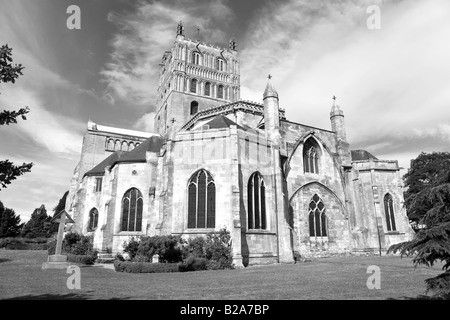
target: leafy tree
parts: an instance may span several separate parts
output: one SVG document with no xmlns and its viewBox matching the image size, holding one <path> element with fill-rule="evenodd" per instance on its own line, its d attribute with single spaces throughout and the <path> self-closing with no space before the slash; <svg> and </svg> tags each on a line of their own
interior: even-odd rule
<svg viewBox="0 0 450 320">
<path fill-rule="evenodd" d="M 17 65 L 18 64 L 12 65 L 12 48 L 9 48 L 7 44 L 0 47 L 0 83 L 9 83 L 7 82 L 15 83 L 16 79 L 21 75 L 24 68 L 21 64 Z M 0 190 L 7 187 L 14 180 L 25 173 L 30 172 L 33 165 L 33 163 L 24 164 L 16 166 L 8 160 L 0 161 Z M 26 120 L 26 114 L 30 113 L 29 107 L 25 107 L 15 111 L 11 111 L 5 110 L 0 113 L 0 125 L 17 124 L 17 118 L 21 117 L 24 120 Z"/>
<path fill-rule="evenodd" d="M 57 205 L 53 208 L 53 213 L 54 211 L 53 217 L 54 217 L 63 210 L 65 209 L 65 205 L 67 197 L 69 193 L 69 191 L 66 191 L 63 196 L 59 201 Z M 59 224 L 60 223 L 52 223 L 52 224 L 50 228 L 50 233 L 54 233 L 58 232 Z"/>
<path fill-rule="evenodd" d="M 47 236 L 49 235 L 48 230 L 46 223 L 50 222 L 51 218 L 47 214 L 46 208 L 43 204 L 40 208 L 35 209 L 31 216 L 30 220 L 25 224 L 23 228 L 21 233 L 22 237 L 30 238 L 34 238 L 38 237 Z"/>
<path fill-rule="evenodd" d="M 15 237 L 20 234 L 20 232 L 23 226 L 20 222 L 21 222 L 20 216 L 15 214 L 14 210 L 4 207 L 3 203 L 0 200 L 0 238 Z"/>
<path fill-rule="evenodd" d="M 412 160 L 410 168 L 404 176 L 405 187 L 407 187 L 407 190 L 404 195 L 405 203 L 409 218 L 417 223 L 422 219 L 425 215 L 434 205 L 430 197 L 432 189 L 444 183 L 450 171 L 450 153 L 446 152 L 435 152 L 431 153 L 421 153 L 417 158 Z"/>
<path fill-rule="evenodd" d="M 415 255 L 413 262 L 415 266 L 420 265 L 432 266 L 437 262 L 444 262 L 443 269 L 445 272 L 435 277 L 431 278 L 425 280 L 427 289 L 427 293 L 431 291 L 434 297 L 445 298 L 450 298 L 450 172 L 442 167 L 447 162 L 445 153 L 434 153 L 430 155 L 421 153 L 418 158 L 412 161 L 415 166 L 413 174 L 417 174 L 416 183 L 412 184 L 415 195 L 410 205 L 416 213 L 422 210 L 426 210 L 422 221 L 425 227 L 417 232 L 412 240 L 391 246 L 388 252 L 400 252 L 402 256 L 410 256 Z M 422 165 L 426 169 L 420 170 Z M 432 163 L 433 159 L 438 163 Z M 406 179 L 412 176 L 411 173 Z"/>
</svg>

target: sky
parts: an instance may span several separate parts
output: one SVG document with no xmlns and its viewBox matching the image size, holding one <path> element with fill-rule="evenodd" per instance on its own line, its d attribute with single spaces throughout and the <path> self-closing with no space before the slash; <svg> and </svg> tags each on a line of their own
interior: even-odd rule
<svg viewBox="0 0 450 320">
<path fill-rule="evenodd" d="M 195 38 L 199 27 L 201 41 L 227 47 L 230 37 L 236 37 L 241 65 L 241 98 L 262 103 L 262 96 L 269 72 L 280 97 L 280 104 L 289 120 L 326 129 L 331 127 L 329 116 L 334 94 L 345 115 L 348 139 L 352 149 L 365 149 L 381 159 L 398 160 L 405 174 L 411 160 L 423 152 L 450 151 L 450 0 L 344 0 L 340 1 L 322 0 L 169 0 L 165 1 L 99 0 L 0 0 L 0 45 L 7 44 L 13 48 L 13 61 L 26 67 L 16 84 L 0 84 L 0 110 L 11 110 L 29 106 L 31 110 L 27 120 L 14 125 L 0 127 L 0 159 L 8 159 L 18 164 L 34 162 L 32 171 L 18 178 L 6 189 L 0 190 L 0 201 L 20 215 L 23 221 L 28 220 L 33 210 L 43 204 L 50 213 L 69 186 L 74 169 L 79 160 L 83 137 L 89 119 L 103 125 L 152 132 L 159 63 L 164 51 L 169 50 L 174 41 L 178 22 L 183 20 L 187 36 Z M 66 23 L 71 14 L 66 13 L 69 5 L 78 5 L 81 11 L 81 30 L 69 30 Z M 374 12 L 367 9 L 374 4 L 380 8 L 380 29 L 368 28 L 368 20 L 373 22 Z"/>
</svg>

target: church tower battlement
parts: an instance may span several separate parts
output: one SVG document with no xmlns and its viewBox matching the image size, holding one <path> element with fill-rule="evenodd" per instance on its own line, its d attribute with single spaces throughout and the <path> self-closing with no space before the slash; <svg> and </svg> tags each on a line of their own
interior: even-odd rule
<svg viewBox="0 0 450 320">
<path fill-rule="evenodd" d="M 198 41 L 189 39 L 185 37 L 183 24 L 180 22 L 177 29 L 176 39 L 170 51 L 166 51 L 162 57 L 157 94 L 155 124 L 155 131 L 161 135 L 167 136 L 170 131 L 177 131 L 198 112 L 214 107 L 238 101 L 240 100 L 240 77 L 236 41 L 231 38 L 229 48 L 225 49 Z"/>
</svg>

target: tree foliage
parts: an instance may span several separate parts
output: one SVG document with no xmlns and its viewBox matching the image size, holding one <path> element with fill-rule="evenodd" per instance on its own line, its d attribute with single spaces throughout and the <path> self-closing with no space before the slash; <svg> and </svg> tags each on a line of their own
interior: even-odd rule
<svg viewBox="0 0 450 320">
<path fill-rule="evenodd" d="M 414 209 L 416 214 L 422 210 L 426 210 L 422 220 L 425 228 L 419 230 L 411 241 L 405 242 L 391 246 L 388 252 L 400 252 L 402 256 L 414 256 L 413 262 L 415 266 L 420 265 L 432 266 L 437 262 L 444 262 L 443 269 L 445 272 L 433 278 L 426 279 L 427 293 L 432 292 L 434 297 L 445 298 L 450 298 L 450 176 L 447 170 L 443 166 L 447 161 L 447 155 L 440 153 L 434 153 L 430 156 L 422 153 L 418 158 L 412 161 L 415 165 L 414 171 L 409 171 L 405 179 L 411 178 L 411 183 L 414 193 L 409 194 L 413 199 L 410 205 Z"/>
<path fill-rule="evenodd" d="M 0 83 L 9 83 L 7 82 L 15 83 L 19 76 L 24 74 L 22 72 L 24 68 L 21 64 L 17 64 L 13 65 L 12 52 L 12 48 L 8 47 L 8 45 L 4 45 L 0 47 Z M 0 161 L 0 190 L 7 187 L 14 180 L 25 173 L 30 171 L 33 165 L 32 163 L 24 164 L 16 166 L 8 160 Z M 17 124 L 17 118 L 21 117 L 24 120 L 26 120 L 26 115 L 30 111 L 27 106 L 16 111 L 11 111 L 5 110 L 0 113 L 0 125 Z"/>
<path fill-rule="evenodd" d="M 430 197 L 432 189 L 444 183 L 447 179 L 450 172 L 450 153 L 446 152 L 434 152 L 432 153 L 421 153 L 417 158 L 412 160 L 410 168 L 404 176 L 405 187 L 407 187 L 404 197 L 405 197 L 405 203 L 409 218 L 418 223 L 434 205 Z"/>
<path fill-rule="evenodd" d="M 22 237 L 30 238 L 43 237 L 49 236 L 48 228 L 47 224 L 50 222 L 51 218 L 47 214 L 47 210 L 43 204 L 40 208 L 35 209 L 31 216 L 30 220 L 25 224 L 23 228 L 21 233 Z"/>
<path fill-rule="evenodd" d="M 4 207 L 3 203 L 0 200 L 0 238 L 15 237 L 19 235 L 23 225 L 21 222 L 20 216 L 15 214 L 14 210 Z"/>
</svg>

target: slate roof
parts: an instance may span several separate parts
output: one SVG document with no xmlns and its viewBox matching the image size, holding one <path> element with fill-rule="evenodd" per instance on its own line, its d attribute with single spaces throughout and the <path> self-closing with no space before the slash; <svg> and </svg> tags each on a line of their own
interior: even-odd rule
<svg viewBox="0 0 450 320">
<path fill-rule="evenodd" d="M 165 139 L 161 137 L 157 136 L 152 136 L 144 142 L 134 149 L 118 159 L 117 159 L 116 163 L 131 162 L 146 162 L 146 153 L 147 151 L 155 153 L 159 153 L 161 148 L 165 141 Z"/>
<path fill-rule="evenodd" d="M 236 126 L 241 129 L 245 129 L 236 123 L 225 116 L 223 115 L 219 115 L 215 117 L 215 118 L 208 122 L 203 125 L 208 125 L 210 129 L 217 129 L 228 128 L 233 125 Z"/>
<path fill-rule="evenodd" d="M 111 167 L 122 157 L 129 152 L 121 151 L 116 151 L 92 169 L 85 174 L 84 176 L 100 176 L 104 175 L 105 170 L 107 166 Z"/>
<path fill-rule="evenodd" d="M 369 152 L 365 150 L 351 150 L 351 155 L 352 161 L 356 161 L 373 160 L 378 160 L 378 158 L 374 156 Z"/>
</svg>

